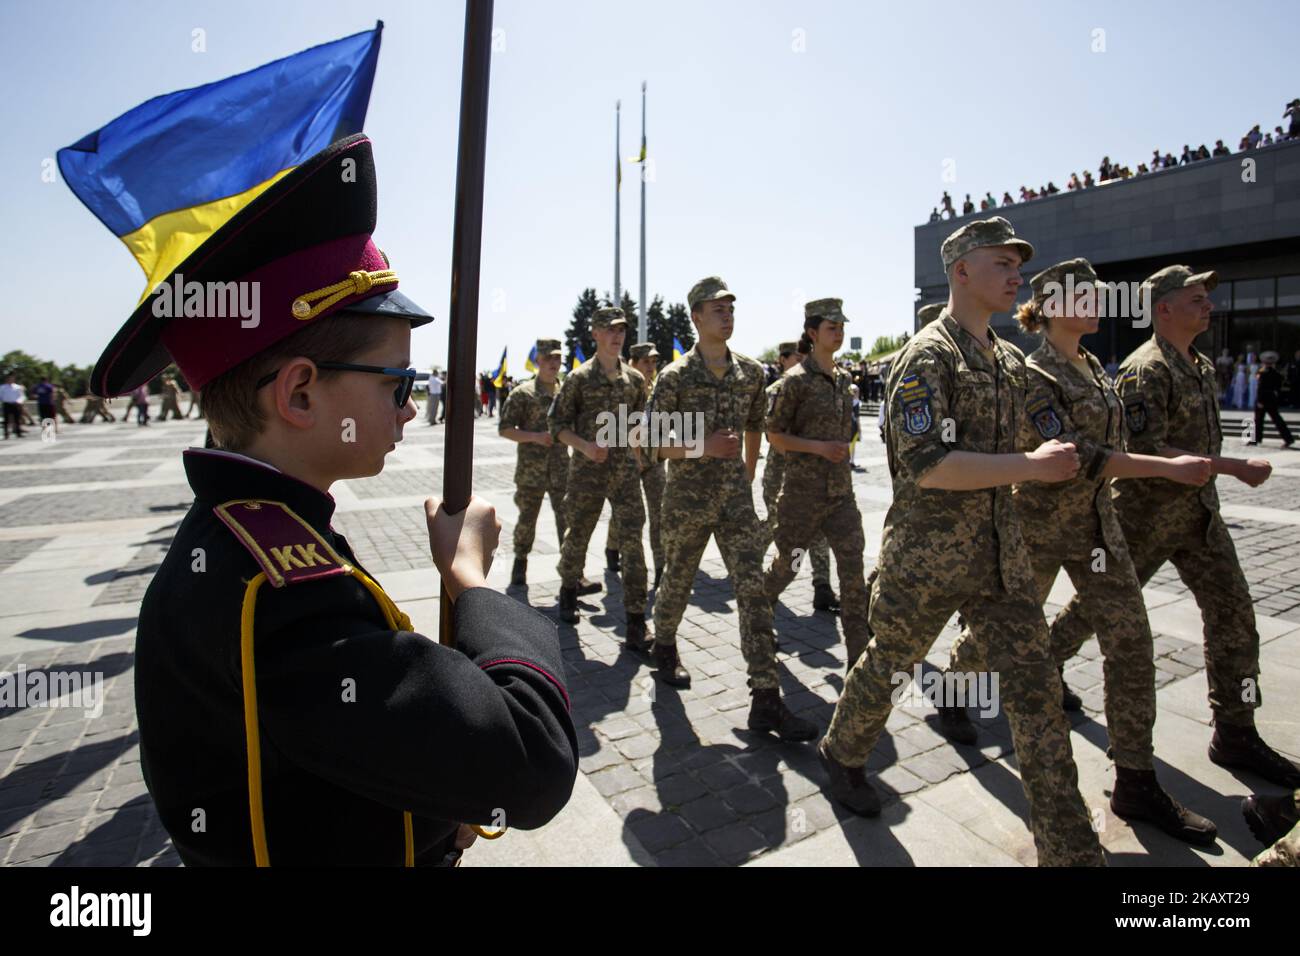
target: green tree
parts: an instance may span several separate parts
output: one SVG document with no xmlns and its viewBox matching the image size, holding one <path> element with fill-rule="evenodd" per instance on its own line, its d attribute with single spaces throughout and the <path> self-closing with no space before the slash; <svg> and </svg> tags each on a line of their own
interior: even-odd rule
<svg viewBox="0 0 1300 956">
<path fill-rule="evenodd" d="M 690 319 L 686 306 L 682 303 L 672 303 L 667 309 L 664 321 L 657 336 L 652 327 L 651 338 L 664 361 L 672 361 L 672 349 L 674 336 L 678 339 L 683 354 L 693 346 L 696 338 L 693 324 Z"/>
<path fill-rule="evenodd" d="M 591 332 L 591 319 L 595 312 L 602 305 L 602 300 L 598 299 L 594 288 L 586 288 L 580 295 L 573 311 L 571 324 L 565 334 L 565 346 L 567 353 L 564 367 L 566 371 L 572 368 L 576 348 L 581 350 L 587 360 L 595 355 L 595 344 Z"/>
</svg>

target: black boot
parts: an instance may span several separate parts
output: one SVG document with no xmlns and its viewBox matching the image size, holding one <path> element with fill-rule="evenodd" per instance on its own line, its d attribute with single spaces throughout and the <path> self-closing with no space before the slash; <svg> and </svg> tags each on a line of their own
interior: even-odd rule
<svg viewBox="0 0 1300 956">
<path fill-rule="evenodd" d="M 938 730 L 953 743 L 972 745 L 977 742 L 977 732 L 964 706 L 938 706 L 939 724 Z"/>
<path fill-rule="evenodd" d="M 652 587 L 657 589 L 660 583 L 663 571 L 662 566 L 656 565 Z"/>
<path fill-rule="evenodd" d="M 815 610 L 826 611 L 834 613 L 838 613 L 840 609 L 839 597 L 835 594 L 829 583 L 815 583 L 813 606 Z"/>
<path fill-rule="evenodd" d="M 616 573 L 621 572 L 620 561 L 620 555 L 617 549 L 606 548 L 605 553 L 607 564 L 607 569 Z"/>
<path fill-rule="evenodd" d="M 1152 824 L 1167 834 L 1185 842 L 1200 846 L 1212 846 L 1216 842 L 1217 828 L 1211 820 L 1183 807 L 1162 788 L 1153 770 L 1138 770 L 1116 766 L 1116 784 L 1110 802 L 1112 811 L 1121 819 L 1144 821 Z"/>
<path fill-rule="evenodd" d="M 591 581 L 583 577 L 580 581 L 576 589 L 576 593 L 580 596 L 584 596 L 599 593 L 603 590 L 603 585 L 599 582 Z"/>
<path fill-rule="evenodd" d="M 1062 694 L 1062 706 L 1065 711 L 1073 711 L 1077 712 L 1082 710 L 1082 700 L 1065 682 L 1063 674 L 1063 666 L 1059 670 L 1061 674 Z"/>
<path fill-rule="evenodd" d="M 626 638 L 624 646 L 630 652 L 642 657 L 648 657 L 651 650 L 651 642 L 648 632 L 644 613 L 635 614 L 628 612 L 626 619 Z"/>
<path fill-rule="evenodd" d="M 526 584 L 526 578 L 527 558 L 517 557 L 514 561 L 511 578 L 511 586 L 521 586 Z"/>
<path fill-rule="evenodd" d="M 818 756 L 829 777 L 829 789 L 831 796 L 856 814 L 863 816 L 878 816 L 881 808 L 879 795 L 867 780 L 863 768 L 843 766 L 827 751 L 824 738 L 817 747 Z"/>
<path fill-rule="evenodd" d="M 1294 793 L 1275 796 L 1261 796 L 1255 795 L 1245 798 L 1242 802 L 1242 812 L 1254 836 L 1265 846 L 1270 846 L 1292 829 L 1300 818 L 1300 813 Z"/>
<path fill-rule="evenodd" d="M 1281 756 L 1264 742 L 1253 725 L 1234 725 L 1216 719 L 1215 731 L 1208 749 L 1208 754 L 1211 761 L 1221 766 L 1252 771 L 1271 783 L 1291 789 L 1300 788 L 1300 769 L 1292 762 Z"/>
<path fill-rule="evenodd" d="M 689 687 L 691 682 L 691 676 L 682 665 L 675 644 L 663 644 L 656 642 L 653 645 L 652 655 L 658 677 L 671 686 L 680 687 Z"/>
<path fill-rule="evenodd" d="M 748 720 L 749 730 L 764 732 L 775 732 L 783 741 L 805 741 L 813 739 L 817 734 L 816 725 L 793 714 L 785 705 L 778 688 L 752 689 L 752 702 Z"/>
<path fill-rule="evenodd" d="M 559 597 L 559 617 L 562 622 L 570 624 L 575 624 L 579 621 L 580 617 L 577 605 L 577 589 L 561 587 Z"/>
</svg>

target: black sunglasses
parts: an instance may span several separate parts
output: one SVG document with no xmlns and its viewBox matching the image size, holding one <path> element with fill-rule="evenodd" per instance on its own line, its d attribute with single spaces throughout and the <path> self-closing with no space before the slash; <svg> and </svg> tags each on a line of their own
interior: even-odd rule
<svg viewBox="0 0 1300 956">
<path fill-rule="evenodd" d="M 354 364 L 350 363 L 316 362 L 316 367 L 320 369 L 347 371 L 354 371 L 398 377 L 402 380 L 394 390 L 394 401 L 397 408 L 403 408 L 410 398 L 415 380 L 419 374 L 416 369 L 410 368 L 405 369 Z M 279 373 L 279 369 L 261 378 L 255 385 L 259 389 L 275 380 Z"/>
</svg>

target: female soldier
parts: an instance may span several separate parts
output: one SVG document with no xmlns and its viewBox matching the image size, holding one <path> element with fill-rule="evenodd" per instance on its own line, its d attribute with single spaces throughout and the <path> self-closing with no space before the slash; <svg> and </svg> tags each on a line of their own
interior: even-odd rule
<svg viewBox="0 0 1300 956">
<path fill-rule="evenodd" d="M 1033 297 L 1021 306 L 1016 317 L 1026 332 L 1044 334 L 1044 342 L 1027 358 L 1028 382 L 1026 413 L 1033 443 L 1054 439 L 1075 444 L 1081 466 L 1075 479 L 1055 484 L 1029 482 L 1015 486 L 1014 495 L 1032 565 L 1039 602 L 1045 601 L 1062 566 L 1097 627 L 1103 658 L 1106 715 L 1117 778 L 1110 805 L 1117 817 L 1149 821 L 1169 834 L 1194 844 L 1214 844 L 1217 829 L 1211 821 L 1182 807 L 1157 783 L 1152 762 L 1152 732 L 1156 714 L 1153 640 L 1140 587 L 1111 498 L 1110 479 L 1160 477 L 1189 485 L 1203 485 L 1210 477 L 1210 460 L 1194 456 L 1166 458 L 1122 452 L 1121 404 L 1099 360 L 1079 343 L 1082 336 L 1098 331 L 1096 275 L 1086 258 L 1055 264 L 1032 278 Z M 983 670 L 977 643 L 966 630 L 953 645 L 950 667 L 955 673 Z M 965 709 L 945 709 L 944 720 L 966 722 Z M 1066 709 L 1078 709 L 1080 702 L 1065 687 Z"/>
<path fill-rule="evenodd" d="M 841 299 L 822 299 L 807 303 L 799 351 L 808 357 L 785 373 L 778 392 L 770 398 L 765 428 L 772 447 L 786 454 L 786 473 L 776 508 L 775 542 L 778 553 L 765 573 L 764 586 L 767 599 L 774 603 L 794 577 L 803 556 L 819 531 L 823 532 L 835 555 L 841 588 L 841 615 L 849 660 L 857 656 L 869 640 L 867 624 L 868 598 L 864 577 L 863 556 L 865 545 L 861 516 L 853 494 L 848 445 L 852 430 L 851 374 L 835 365 L 834 354 L 843 344 L 845 319 Z"/>
</svg>

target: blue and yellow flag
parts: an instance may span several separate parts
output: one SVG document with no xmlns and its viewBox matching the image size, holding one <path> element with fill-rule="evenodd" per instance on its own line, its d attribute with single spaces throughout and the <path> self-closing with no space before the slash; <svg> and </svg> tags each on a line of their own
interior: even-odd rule
<svg viewBox="0 0 1300 956">
<path fill-rule="evenodd" d="M 681 344 L 677 337 L 674 335 L 672 343 L 672 360 L 675 361 L 681 358 L 684 354 Z"/>
<path fill-rule="evenodd" d="M 525 361 L 525 370 L 536 373 L 539 370 L 536 364 L 537 352 L 537 348 L 535 342 L 530 352 Z"/>
<path fill-rule="evenodd" d="M 585 363 L 586 359 L 579 345 L 575 343 L 574 349 L 574 353 L 571 366 L 571 370 L 576 370 L 581 364 Z"/>
<path fill-rule="evenodd" d="M 498 368 L 493 375 L 493 383 L 497 388 L 503 387 L 507 373 L 507 349 L 503 347 L 503 351 Z"/>
<path fill-rule="evenodd" d="M 380 46 L 382 20 L 375 29 L 326 43 L 221 81 L 152 98 L 57 153 L 61 173 L 76 196 L 126 245 L 147 276 L 146 296 L 208 237 L 279 178 L 338 139 L 363 129 Z"/>
</svg>

